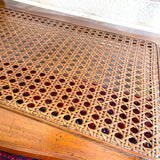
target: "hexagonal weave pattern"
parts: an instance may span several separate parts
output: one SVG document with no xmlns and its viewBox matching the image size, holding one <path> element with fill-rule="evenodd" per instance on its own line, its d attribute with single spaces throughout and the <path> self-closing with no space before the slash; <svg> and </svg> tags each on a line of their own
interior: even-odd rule
<svg viewBox="0 0 160 160">
<path fill-rule="evenodd" d="M 145 155 L 156 158 L 158 157 L 158 104 L 159 96 L 158 73 L 158 66 L 157 61 L 158 49 L 155 43 L 148 41 L 134 38 L 86 27 L 37 16 L 8 9 L 0 8 L 0 102 L 1 106 L 27 114 L 45 121 L 72 129 L 72 130 L 103 141 L 126 148 Z"/>
</svg>

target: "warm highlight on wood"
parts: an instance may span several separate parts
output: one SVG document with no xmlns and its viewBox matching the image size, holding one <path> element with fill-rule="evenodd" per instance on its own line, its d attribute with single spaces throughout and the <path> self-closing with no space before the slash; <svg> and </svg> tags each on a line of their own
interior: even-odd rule
<svg viewBox="0 0 160 160">
<path fill-rule="evenodd" d="M 9 109 L 59 128 L 65 130 L 59 133 L 65 134 L 65 142 L 58 145 L 62 151 L 68 141 L 67 134 L 70 137 L 70 132 L 94 140 L 99 143 L 114 147 L 118 150 L 122 149 L 124 152 L 150 158 L 158 158 L 158 102 L 159 96 L 158 73 L 158 48 L 156 44 L 152 42 L 94 29 L 46 18 L 8 9 L 0 8 L 0 20 L 1 26 L 0 31 L 1 35 L 0 50 L 0 99 L 1 107 Z M 83 141 L 88 141 L 78 137 L 78 142 Z M 53 127 L 55 134 L 59 129 Z M 81 157 L 74 157 L 80 160 Z M 93 143 L 91 140 L 89 147 Z M 51 151 L 48 146 L 47 151 Z M 104 157 L 105 153 L 101 155 Z M 11 115 L 16 113 L 10 113 Z M 25 142 L 26 146 L 28 142 Z M 59 157 L 60 151 L 57 157 Z"/>
</svg>

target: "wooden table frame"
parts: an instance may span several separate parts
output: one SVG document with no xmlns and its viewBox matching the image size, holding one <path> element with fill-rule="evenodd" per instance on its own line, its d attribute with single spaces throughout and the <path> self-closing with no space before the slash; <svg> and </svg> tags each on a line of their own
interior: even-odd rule
<svg viewBox="0 0 160 160">
<path fill-rule="evenodd" d="M 26 156 L 48 160 L 46 159 L 93 159 L 97 160 L 101 159 L 114 160 L 130 160 L 147 159 L 147 157 L 141 157 L 141 155 L 134 152 L 129 151 L 125 149 L 122 150 L 120 147 L 116 147 L 112 145 L 108 144 L 108 145 L 100 143 L 97 139 L 97 141 L 80 136 L 72 133 L 64 128 L 59 129 L 56 125 L 54 127 L 49 124 L 44 123 L 26 116 L 7 110 L 3 108 L 0 108 L 0 150 L 1 150 L 16 154 L 20 154 Z M 17 2 L 12 2 L 4 4 L 4 2 L 0 1 L 0 6 L 2 7 L 7 6 L 5 7 L 13 8 L 36 14 L 43 15 L 52 18 L 53 15 L 55 19 L 62 20 L 74 23 L 79 23 L 82 25 L 103 29 L 113 32 L 145 39 L 152 40 L 160 45 L 160 36 L 158 35 L 141 31 L 142 32 L 132 29 L 128 29 L 124 27 L 120 27 L 119 30 L 115 29 L 119 26 L 116 26 L 104 23 L 99 24 L 94 21 L 67 15 L 60 13 L 49 11 L 51 12 L 46 14 L 46 10 L 39 13 L 37 7 L 33 7 L 29 8 L 29 5 L 23 5 Z"/>
</svg>

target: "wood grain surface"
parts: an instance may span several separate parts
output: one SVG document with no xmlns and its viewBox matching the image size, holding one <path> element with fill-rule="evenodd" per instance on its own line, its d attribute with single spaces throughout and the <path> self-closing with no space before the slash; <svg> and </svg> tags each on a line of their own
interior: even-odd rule
<svg viewBox="0 0 160 160">
<path fill-rule="evenodd" d="M 0 147 L 1 150 L 8 151 L 17 154 L 22 154 L 26 156 L 31 156 L 36 158 L 47 159 L 53 159 L 57 158 L 64 159 L 91 159 L 98 160 L 102 159 L 111 160 L 136 160 L 140 159 L 133 156 L 129 155 L 119 150 L 119 151 L 107 146 L 85 138 L 72 134 L 46 124 L 21 115 L 5 109 L 0 108 Z"/>
</svg>

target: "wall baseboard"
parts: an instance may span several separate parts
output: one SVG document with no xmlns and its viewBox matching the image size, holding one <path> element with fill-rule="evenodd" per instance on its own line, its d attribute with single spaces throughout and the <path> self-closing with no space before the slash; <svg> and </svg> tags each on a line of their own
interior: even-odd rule
<svg viewBox="0 0 160 160">
<path fill-rule="evenodd" d="M 50 1 L 52 0 L 14 0 L 16 1 L 43 8 L 60 12 L 76 16 L 81 17 L 87 18 L 98 21 L 127 27 L 150 32 L 160 34 L 160 1 L 142 0 L 147 7 L 148 6 L 149 6 L 148 10 L 143 8 L 139 10 L 135 11 L 136 12 L 135 17 L 129 17 L 127 14 L 126 16 L 123 12 L 123 15 L 118 15 L 118 13 L 116 19 L 115 16 L 115 7 L 113 11 L 114 13 L 113 15 L 111 12 L 110 16 L 108 15 L 103 15 L 99 14 L 99 11 L 96 11 L 94 7 L 86 6 L 84 6 L 89 8 L 89 10 L 87 11 L 82 9 L 82 5 L 81 4 L 80 9 L 76 10 L 76 8 L 73 9 L 74 6 L 72 4 L 71 8 L 69 8 L 65 7 L 66 4 L 64 3 L 62 7 L 58 7 L 58 5 L 56 4 L 54 4 L 54 0 Z M 129 12 L 128 8 L 127 11 L 124 12 Z M 149 12 L 144 12 L 147 10 Z M 141 16 L 137 18 L 136 16 Z M 128 0 L 123 0 L 123 1 L 127 1 Z M 150 13 L 150 12 L 154 12 L 155 13 Z M 134 13 L 131 14 L 134 16 Z M 97 0 L 93 0 L 91 1 L 95 1 Z M 145 3 L 147 3 L 149 4 L 145 4 Z M 156 10 L 153 9 L 157 8 L 156 9 Z M 158 14 L 157 15 L 157 16 L 154 15 Z M 159 11 L 159 15 L 158 13 Z"/>
</svg>

